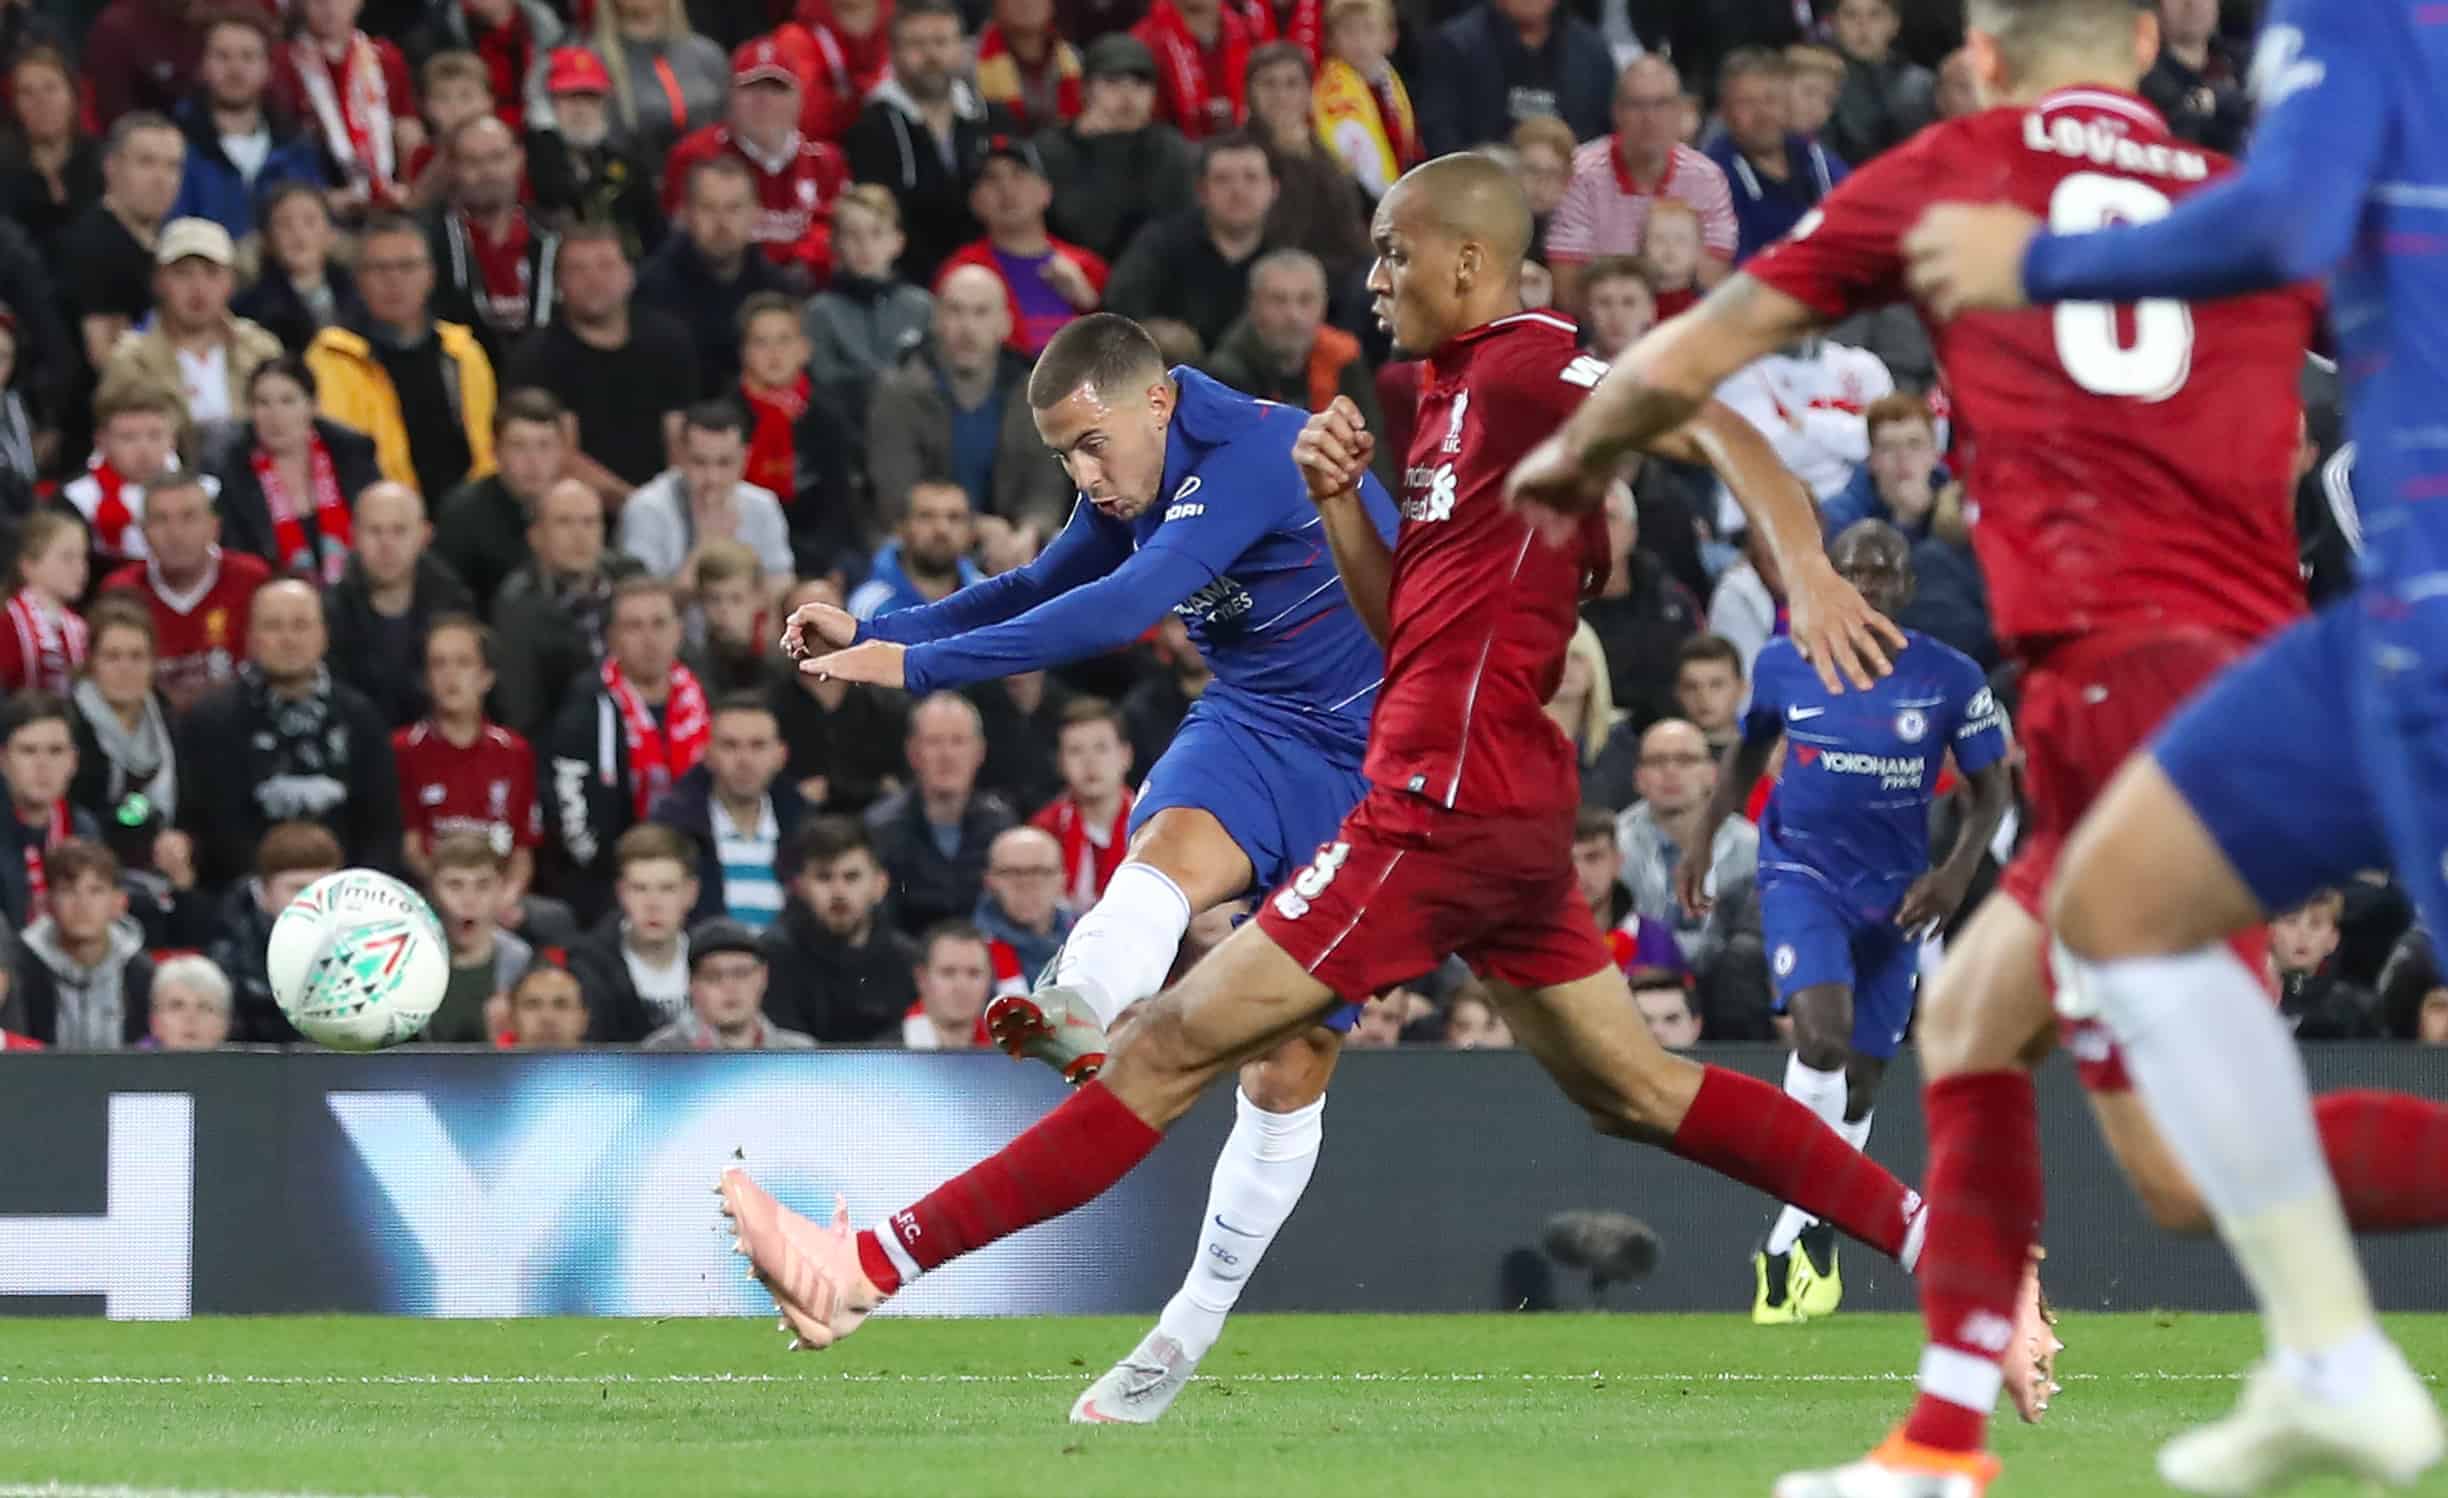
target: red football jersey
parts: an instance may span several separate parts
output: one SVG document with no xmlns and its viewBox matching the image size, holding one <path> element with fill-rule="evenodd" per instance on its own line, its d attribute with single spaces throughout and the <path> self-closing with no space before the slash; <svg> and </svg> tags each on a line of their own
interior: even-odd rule
<svg viewBox="0 0 2448 1498">
<path fill-rule="evenodd" d="M 1603 516 L 1588 517 L 1571 548 L 1548 545 L 1503 504 L 1502 481 L 1528 450 L 1555 430 L 1603 374 L 1606 366 L 1577 347 L 1574 325 L 1544 312 L 1525 312 L 1486 324 L 1450 340 L 1422 363 L 1416 420 L 1399 502 L 1402 516 L 1390 584 L 1390 633 L 1384 682 L 1372 721 L 1365 773 L 1379 787 L 1421 795 L 1443 807 L 1485 817 L 1569 811 L 1578 802 L 1578 769 L 1572 745 L 1543 709 L 1560 682 L 1565 651 L 1578 623 L 1577 600 L 1610 566 Z"/>
<path fill-rule="evenodd" d="M 763 158 L 722 124 L 696 130 L 673 147 L 666 162 L 665 214 L 676 215 L 685 194 L 687 173 L 693 163 L 729 153 L 746 163 L 757 180 L 760 208 L 751 237 L 777 265 L 803 264 L 821 284 L 830 274 L 830 211 L 849 177 L 846 156 L 828 141 L 800 138 L 777 161 Z"/>
<path fill-rule="evenodd" d="M 249 553 L 217 552 L 203 583 L 181 594 L 169 590 L 152 563 L 130 563 L 106 576 L 102 591 L 129 590 L 144 596 L 156 632 L 157 685 L 173 712 L 182 711 L 209 690 L 234 680 L 238 662 L 245 658 L 248 614 L 254 592 L 272 577 L 269 565 Z"/>
<path fill-rule="evenodd" d="M 2000 639 L 2016 642 L 2115 629 L 2207 628 L 2257 638 L 2304 608 L 2293 526 L 2292 483 L 2302 358 L 2319 309 L 2316 291 L 2300 288 L 2212 302 L 2079 303 L 1934 321 L 1924 312 L 1954 413 L 1974 538 Z M 2151 105 L 2119 91 L 2080 87 L 1935 126 L 1859 168 L 1782 242 L 1747 262 L 1743 272 L 1833 319 L 1906 297 L 1900 241 L 1928 205 L 1965 198 L 2015 203 L 2064 231 L 2148 219 L 2232 168 L 2228 160 L 2175 139 Z"/>
<path fill-rule="evenodd" d="M 461 832 L 481 833 L 505 859 L 515 848 L 533 848 L 541 842 L 540 812 L 535 795 L 535 760 L 524 737 L 491 723 L 484 724 L 475 742 L 464 749 L 451 744 L 431 718 L 396 732 L 392 738 L 402 805 L 403 830 L 423 835 L 428 846 L 445 835 Z"/>
</svg>

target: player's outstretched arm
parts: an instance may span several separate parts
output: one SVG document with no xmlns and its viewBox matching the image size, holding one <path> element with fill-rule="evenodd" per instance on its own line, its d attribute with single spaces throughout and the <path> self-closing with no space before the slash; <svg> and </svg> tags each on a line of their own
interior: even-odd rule
<svg viewBox="0 0 2448 1498">
<path fill-rule="evenodd" d="M 1392 553 L 1368 512 L 1361 490 L 1375 451 L 1373 434 L 1367 431 L 1359 408 L 1347 397 L 1337 396 L 1326 409 L 1311 415 L 1291 452 L 1320 514 L 1347 599 L 1369 634 L 1383 648 L 1390 637 L 1389 605 Z"/>
<path fill-rule="evenodd" d="M 1147 545 L 1110 574 L 1060 592 L 1014 618 L 911 646 L 871 640 L 801 662 L 802 672 L 903 689 L 916 695 L 1063 665 L 1124 647 L 1152 627 L 1176 604 L 1210 581 L 1210 571 L 1196 559 L 1169 548 Z"/>
<path fill-rule="evenodd" d="M 1727 376 L 1818 326 L 1823 320 L 1805 303 L 1737 273 L 1697 306 L 1652 330 L 1621 356 L 1565 425 L 1517 464 L 1506 485 L 1507 499 L 1559 542 L 1568 536 L 1578 517 L 1600 507 L 1606 489 L 1636 453 L 1659 450 L 1655 444 L 1690 420 Z"/>
<path fill-rule="evenodd" d="M 2265 29 L 2251 71 L 2259 108 L 2250 157 L 2237 173 L 2145 223 L 2121 208 L 2116 226 L 2066 222 L 2047 233 L 2028 213 L 1996 205 L 1944 204 L 1931 208 L 1904 240 L 1913 292 L 1939 314 L 2064 301 L 2203 300 L 2289 285 L 2322 275 L 2347 254 L 2377 176 L 2393 100 L 2380 7 L 2309 0 L 2283 7 Z"/>
</svg>

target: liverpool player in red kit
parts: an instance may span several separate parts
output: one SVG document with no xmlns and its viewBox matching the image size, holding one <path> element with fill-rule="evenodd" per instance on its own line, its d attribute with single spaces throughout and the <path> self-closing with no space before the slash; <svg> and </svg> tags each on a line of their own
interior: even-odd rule
<svg viewBox="0 0 2448 1498">
<path fill-rule="evenodd" d="M 1569 854 L 1578 792 L 1571 748 L 1542 710 L 1558 681 L 1583 585 L 1607 565 L 1602 521 L 1552 546 L 1502 508 L 1497 487 L 1508 467 L 1582 398 L 1602 367 L 1576 350 L 1571 324 L 1521 309 L 1519 276 L 1531 218 L 1517 185 L 1491 160 L 1447 156 L 1409 173 L 1379 205 L 1372 289 L 1399 346 L 1427 353 L 1420 420 L 1403 486 L 1403 528 L 1389 553 L 1355 489 L 1373 451 L 1347 402 L 1311 420 L 1293 453 L 1322 515 L 1351 604 L 1388 652 L 1365 768 L 1372 788 L 1332 843 L 1123 1035 L 1100 1076 L 1001 1152 L 870 1232 L 851 1234 L 844 1209 L 826 1229 L 786 1211 L 735 1167 L 721 1180 L 724 1207 L 799 1346 L 827 1347 L 918 1273 L 1093 1199 L 1139 1162 L 1214 1076 L 1311 1025 L 1339 1002 L 1363 999 L 1457 951 L 1487 978 L 1514 1033 L 1603 1132 L 1657 1143 L 1774 1195 L 1803 1190 L 1845 1230 L 1909 1264 L 1916 1255 L 1918 1205 L 1911 1193 L 1772 1086 L 1667 1055 L 1651 1040 L 1580 894 Z M 1741 417 L 1712 406 L 1653 449 L 1718 467 L 1772 542 L 1790 585 L 1796 635 L 1835 688 L 1839 668 L 1864 685 L 1884 666 L 1878 634 L 1891 631 L 1828 566 L 1806 496 Z M 1165 377 L 1154 365 L 1090 371 L 1083 390 L 1133 420 L 1122 395 Z"/>
<path fill-rule="evenodd" d="M 1976 542 L 2001 637 L 2021 660 L 2034 827 L 2000 888 L 1956 939 L 1923 1001 L 1919 1038 L 1930 1139 L 1928 1242 L 1919 1284 L 1929 1337 L 1909 1422 L 1866 1461 L 1780 1482 L 1779 1498 L 1973 1498 L 1998 1470 L 1984 1449 L 2020 1278 L 2038 1233 L 2042 1199 L 2032 1065 L 2055 1039 L 2040 902 L 2063 840 L 2121 762 L 2187 694 L 2303 609 L 2287 492 L 2298 425 L 2296 383 L 2316 301 L 2300 290 L 2192 307 L 2180 303 L 2092 304 L 1929 321 L 1968 454 Z M 2229 165 L 2174 138 L 2133 87 L 2157 51 L 2156 17 L 2127 0 L 1972 0 L 1968 54 L 1996 108 L 1934 128 L 1866 166 L 1697 309 L 1652 333 L 1620 359 L 1589 403 L 1513 476 L 1512 496 L 1553 532 L 1596 505 L 1618 456 L 1679 423 L 1727 375 L 1818 327 L 1904 295 L 1903 237 L 1929 204 L 1972 192 L 2019 204 L 2063 229 L 2154 218 Z M 2347 1094 L 2322 1104 L 2332 1166 L 2362 1226 L 2405 1228 L 2409 1201 L 2448 1215 L 2448 1164 L 2436 1149 L 2371 1150 L 2368 1139 L 2414 1141 L 2448 1109 L 2374 1094 Z M 2159 1217 L 2199 1227 L 2203 1209 L 2128 1089 L 2103 1032 L 2071 1036 L 2097 1114 Z"/>
</svg>

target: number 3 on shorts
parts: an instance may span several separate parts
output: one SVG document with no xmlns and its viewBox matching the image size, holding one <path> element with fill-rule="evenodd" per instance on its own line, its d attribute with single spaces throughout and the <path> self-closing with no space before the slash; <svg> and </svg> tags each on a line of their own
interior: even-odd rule
<svg viewBox="0 0 2448 1498">
<path fill-rule="evenodd" d="M 2052 309 L 2056 353 L 2066 374 L 2089 393 L 2154 402 L 2170 398 L 2183 386 L 2189 374 L 2195 331 L 2188 305 L 2173 299 L 2147 299 L 2131 304 L 2132 334 L 2130 343 L 2120 333 L 2117 304 L 2102 302 L 2064 302 Z M 2135 179 L 2085 172 L 2068 176 L 2052 191 L 2048 225 L 2053 232 L 2080 234 L 2115 223 L 2147 223 L 2166 216 L 2170 199 L 2156 187 Z"/>
<path fill-rule="evenodd" d="M 1288 920 L 1298 920 L 1307 913 L 1313 900 L 1325 891 L 1349 856 L 1350 844 L 1339 841 L 1322 847 L 1311 864 L 1275 895 L 1274 903 L 1278 913 Z"/>
</svg>

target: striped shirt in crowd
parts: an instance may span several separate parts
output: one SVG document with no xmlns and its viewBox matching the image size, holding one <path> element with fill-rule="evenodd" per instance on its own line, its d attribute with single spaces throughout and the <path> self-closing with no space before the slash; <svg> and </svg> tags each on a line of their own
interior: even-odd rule
<svg viewBox="0 0 2448 1498">
<path fill-rule="evenodd" d="M 784 892 L 775 869 L 780 839 L 778 823 L 769 797 L 762 803 L 758 825 L 748 832 L 739 828 L 717 797 L 710 808 L 713 839 L 723 881 L 722 902 L 729 917 L 758 931 L 774 924 L 784 904 Z"/>
<path fill-rule="evenodd" d="M 1639 254 L 1651 200 L 1660 195 L 1675 197 L 1692 207 L 1700 220 L 1703 246 L 1710 255 L 1731 263 L 1740 236 L 1729 184 L 1721 168 L 1699 152 L 1681 144 L 1674 146 L 1660 180 L 1651 185 L 1634 182 L 1610 134 L 1584 144 L 1575 150 L 1569 186 L 1547 226 L 1545 245 L 1550 261 L 1583 262 L 1605 256 Z"/>
</svg>

